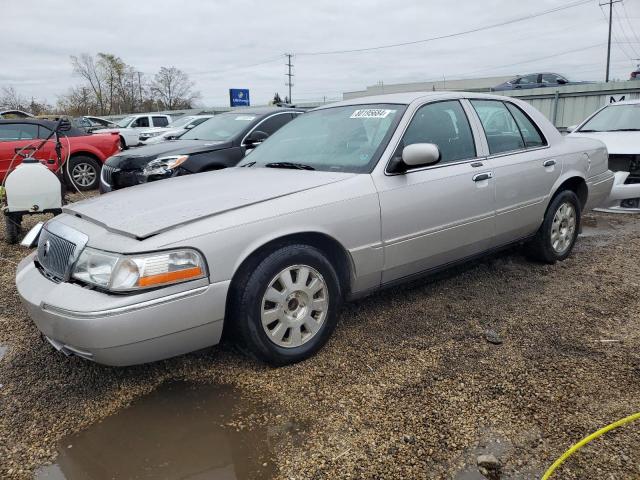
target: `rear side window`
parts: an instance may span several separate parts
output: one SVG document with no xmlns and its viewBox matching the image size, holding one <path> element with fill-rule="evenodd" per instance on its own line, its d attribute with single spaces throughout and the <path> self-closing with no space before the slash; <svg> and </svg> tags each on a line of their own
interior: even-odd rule
<svg viewBox="0 0 640 480">
<path fill-rule="evenodd" d="M 419 143 L 432 143 L 437 145 L 441 153 L 441 163 L 445 163 L 474 158 L 477 156 L 472 132 L 466 115 L 459 101 L 455 100 L 432 103 L 422 106 L 415 114 L 403 137 L 403 146 Z"/>
<path fill-rule="evenodd" d="M 507 107 L 514 118 L 521 132 L 526 148 L 534 148 L 544 146 L 547 144 L 538 128 L 520 108 L 510 103 L 506 102 Z"/>
<path fill-rule="evenodd" d="M 502 101 L 490 100 L 470 100 L 477 113 L 483 126 L 491 154 L 496 154 L 523 149 L 525 148 L 524 142 L 518 126 L 513 117 Z"/>
<path fill-rule="evenodd" d="M 154 116 L 153 119 L 153 123 L 155 127 L 165 127 L 167 126 L 169 122 L 167 118 L 165 117 L 158 116 Z"/>
</svg>

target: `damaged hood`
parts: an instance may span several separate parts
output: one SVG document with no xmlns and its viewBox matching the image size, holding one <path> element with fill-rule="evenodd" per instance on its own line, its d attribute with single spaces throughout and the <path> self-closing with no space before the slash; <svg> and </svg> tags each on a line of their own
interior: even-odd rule
<svg viewBox="0 0 640 480">
<path fill-rule="evenodd" d="M 640 154 L 640 131 L 635 131 L 587 132 L 581 132 L 577 131 L 567 135 L 570 137 L 583 137 L 600 140 L 606 145 L 609 154 L 624 155 L 629 155 Z"/>
<path fill-rule="evenodd" d="M 201 219 L 269 200 L 345 180 L 355 175 L 350 173 L 310 171 L 267 168 L 243 168 L 239 167 L 169 179 L 120 190 L 65 206 L 63 211 L 99 225 L 111 231 L 141 239 L 146 238 L 179 225 L 187 224 Z"/>
</svg>

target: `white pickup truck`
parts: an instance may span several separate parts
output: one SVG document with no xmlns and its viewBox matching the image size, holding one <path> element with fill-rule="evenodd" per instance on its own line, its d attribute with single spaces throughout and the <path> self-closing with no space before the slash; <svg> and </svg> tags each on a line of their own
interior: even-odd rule
<svg viewBox="0 0 640 480">
<path fill-rule="evenodd" d="M 116 122 L 119 128 L 102 129 L 94 131 L 93 133 L 104 133 L 118 131 L 120 135 L 121 148 L 125 149 L 140 144 L 139 137 L 141 130 L 153 127 L 165 127 L 172 122 L 172 118 L 168 115 L 160 114 L 155 114 L 151 115 L 145 114 L 127 116 Z"/>
</svg>

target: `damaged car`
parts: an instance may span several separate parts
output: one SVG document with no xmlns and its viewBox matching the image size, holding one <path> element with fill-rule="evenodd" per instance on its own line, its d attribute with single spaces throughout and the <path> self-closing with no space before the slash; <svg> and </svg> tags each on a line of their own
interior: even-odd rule
<svg viewBox="0 0 640 480">
<path fill-rule="evenodd" d="M 37 327 L 56 350 L 104 364 L 129 365 L 162 359 L 218 344 L 224 331 L 252 355 L 274 366 L 302 361 L 320 350 L 336 328 L 341 303 L 515 244 L 524 244 L 531 258 L 551 264 L 569 257 L 578 236 L 582 212 L 593 208 L 608 196 L 614 176 L 607 168 L 606 146 L 596 139 L 563 137 L 545 117 L 530 105 L 513 98 L 455 92 L 415 92 L 359 98 L 324 106 L 305 114 L 276 132 L 235 168 L 173 178 L 111 193 L 65 206 L 62 214 L 47 222 L 39 233 L 36 250 L 17 266 L 16 289 Z M 500 114 L 509 120 L 496 129 L 491 119 Z"/>
<path fill-rule="evenodd" d="M 630 213 L 640 213 L 640 99 L 619 102 L 608 105 L 599 110 L 578 126 L 572 129 L 569 137 L 583 137 L 601 140 L 607 147 L 609 158 L 609 167 L 615 174 L 615 182 L 610 196 L 601 209 L 613 213 L 625 212 Z"/>
</svg>

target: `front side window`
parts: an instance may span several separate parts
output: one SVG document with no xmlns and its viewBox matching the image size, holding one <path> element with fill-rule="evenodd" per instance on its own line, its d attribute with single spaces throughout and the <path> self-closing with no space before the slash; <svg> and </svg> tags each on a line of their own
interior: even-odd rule
<svg viewBox="0 0 640 480">
<path fill-rule="evenodd" d="M 612 105 L 608 106 L 597 113 L 578 130 L 581 132 L 598 132 L 621 131 L 640 131 L 640 104 L 627 104 L 623 105 Z"/>
<path fill-rule="evenodd" d="M 326 108 L 306 113 L 277 131 L 241 162 L 240 166 L 269 166 L 269 164 L 294 164 L 315 170 L 360 173 L 370 172 L 378 161 L 407 106 L 396 104 L 366 104 Z M 206 126 L 212 120 L 201 125 Z"/>
<path fill-rule="evenodd" d="M 38 125 L 34 124 L 6 124 L 4 125 L 0 125 L 0 140 L 32 140 L 38 138 Z"/>
<path fill-rule="evenodd" d="M 522 77 L 521 78 L 519 84 L 522 85 L 538 84 L 538 75 L 536 74 L 532 74 Z"/>
<path fill-rule="evenodd" d="M 513 117 L 503 102 L 492 100 L 470 100 L 477 113 L 483 126 L 491 155 L 522 149 L 524 149 L 524 142 L 519 129 Z"/>
<path fill-rule="evenodd" d="M 147 117 L 140 117 L 131 124 L 132 129 L 133 128 L 142 127 L 149 127 L 149 118 Z"/>
<path fill-rule="evenodd" d="M 284 113 L 272 116 L 268 118 L 261 123 L 256 126 L 255 130 L 262 131 L 270 136 L 287 123 L 291 120 L 291 115 Z"/>
<path fill-rule="evenodd" d="M 248 113 L 224 113 L 213 117 L 193 128 L 178 138 L 182 140 L 226 141 L 234 137 L 244 131 L 256 122 L 257 115 Z"/>
<path fill-rule="evenodd" d="M 541 78 L 541 82 L 546 85 L 557 85 L 562 83 L 566 83 L 566 80 L 562 77 L 556 74 L 543 74 Z"/>
<path fill-rule="evenodd" d="M 467 118 L 463 108 L 459 101 L 446 101 L 428 104 L 420 108 L 414 116 L 403 137 L 403 147 L 416 143 L 431 143 L 437 145 L 441 154 L 440 163 L 452 162 L 476 157 L 476 150 L 472 132 Z"/>
</svg>

